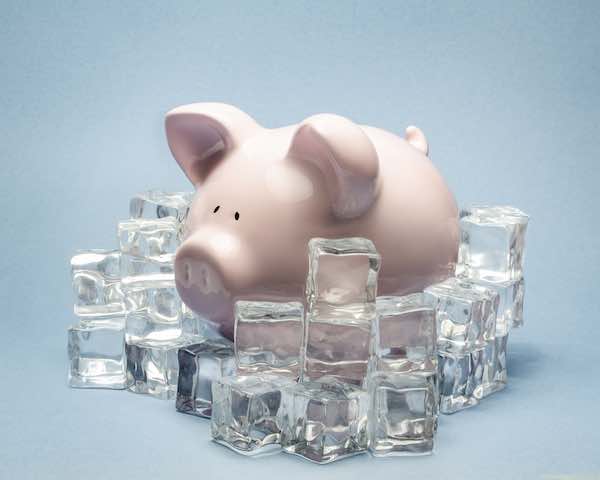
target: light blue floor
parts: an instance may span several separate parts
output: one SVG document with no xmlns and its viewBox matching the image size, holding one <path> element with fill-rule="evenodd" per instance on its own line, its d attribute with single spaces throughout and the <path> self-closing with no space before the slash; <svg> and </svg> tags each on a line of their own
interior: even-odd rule
<svg viewBox="0 0 600 480">
<path fill-rule="evenodd" d="M 597 408 L 600 391 L 598 365 L 600 252 L 598 219 L 600 172 L 600 61 L 600 5 L 596 2 L 310 2 L 178 3 L 174 6 L 144 2 L 3 2 L 0 6 L 0 246 L 0 324 L 0 479 L 11 479 L 287 478 L 511 479 L 600 478 L 600 425 Z M 429 138 L 432 159 L 445 176 L 460 202 L 512 203 L 531 214 L 526 261 L 526 326 L 513 334 L 509 346 L 510 386 L 475 409 L 441 419 L 435 456 L 382 460 L 361 456 L 327 466 L 317 466 L 286 455 L 249 460 L 209 441 L 207 421 L 176 413 L 173 404 L 123 392 L 70 390 L 66 386 L 66 327 L 73 322 L 68 260 L 77 248 L 114 247 L 116 222 L 127 215 L 130 194 L 153 187 L 176 189 L 189 188 L 168 152 L 162 128 L 163 112 L 179 104 L 205 100 L 226 101 L 238 105 L 267 126 L 284 125 L 325 110 L 401 133 L 408 124 L 417 124 Z"/>
</svg>

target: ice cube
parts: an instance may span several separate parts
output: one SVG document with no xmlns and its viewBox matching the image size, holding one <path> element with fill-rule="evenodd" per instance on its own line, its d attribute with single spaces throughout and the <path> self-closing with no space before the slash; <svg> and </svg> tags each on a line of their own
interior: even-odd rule
<svg viewBox="0 0 600 480">
<path fill-rule="evenodd" d="M 125 306 L 128 312 L 143 309 L 151 309 L 164 316 L 173 318 L 182 311 L 181 302 L 175 286 L 174 273 L 162 273 L 158 274 L 133 276 L 123 278 L 121 285 L 125 300 Z"/>
<path fill-rule="evenodd" d="M 126 333 L 127 341 L 131 343 L 149 341 L 170 341 L 182 335 L 183 331 L 183 306 L 175 287 L 173 274 L 161 274 L 144 277 L 127 277 L 123 279 L 122 286 L 125 297 L 125 302 L 127 310 L 126 321 Z"/>
<path fill-rule="evenodd" d="M 318 381 L 304 382 L 288 386 L 283 389 L 282 407 L 280 411 L 281 427 L 281 443 L 285 452 L 298 455 L 317 463 L 327 463 L 366 451 L 368 443 L 367 423 L 368 401 L 368 394 L 358 387 L 329 378 L 323 377 Z"/>
<path fill-rule="evenodd" d="M 281 388 L 293 382 L 289 377 L 266 375 L 246 375 L 224 377 L 213 382 L 212 387 L 213 402 L 212 406 L 211 433 L 214 440 L 240 453 L 248 455 L 263 454 L 280 450 L 280 438 L 281 434 L 280 421 L 278 416 L 282 397 Z"/>
<path fill-rule="evenodd" d="M 151 313 L 147 310 L 137 310 L 139 311 L 128 312 L 126 316 L 126 337 L 128 342 L 152 342 L 156 343 L 174 341 L 183 334 L 183 326 L 181 322 L 161 321 L 160 317 Z"/>
<path fill-rule="evenodd" d="M 496 315 L 498 304 L 498 296 L 495 291 L 459 278 L 449 278 L 443 282 L 427 287 L 424 292 L 433 298 L 436 306 L 438 349 L 442 351 L 463 354 L 474 350 L 483 348 L 488 340 L 494 338 Z"/>
<path fill-rule="evenodd" d="M 212 409 L 212 392 L 211 388 L 212 382 L 222 377 L 235 374 L 235 363 L 232 343 L 225 339 L 209 339 L 202 342 L 181 348 L 179 352 L 179 373 L 176 404 L 176 409 L 181 412 L 203 417 L 210 418 Z"/>
<path fill-rule="evenodd" d="M 503 282 L 492 282 L 479 280 L 471 282 L 478 284 L 491 289 L 498 293 L 499 299 L 499 304 L 497 308 L 496 325 L 496 336 L 503 336 L 507 335 L 511 328 L 517 328 L 523 325 L 523 308 L 525 289 L 525 280 L 522 278 L 517 280 L 511 280 Z"/>
<path fill-rule="evenodd" d="M 303 305 L 298 302 L 259 302 L 237 301 L 235 308 L 235 327 L 234 334 L 236 359 L 238 370 L 242 373 L 254 373 L 259 372 L 284 374 L 294 377 L 299 376 L 299 359 L 302 340 L 304 312 Z"/>
<path fill-rule="evenodd" d="M 174 274 L 174 257 L 167 256 L 161 260 L 152 260 L 127 254 L 122 254 L 120 269 L 122 278 L 135 277 L 149 277 L 159 274 Z"/>
<path fill-rule="evenodd" d="M 158 190 L 152 190 L 135 195 L 130 202 L 130 216 L 133 218 L 146 218 L 153 219 L 169 217 L 173 217 L 180 222 L 184 221 L 186 217 L 194 194 L 189 192 L 175 192 L 171 193 Z"/>
<path fill-rule="evenodd" d="M 316 305 L 323 304 L 345 306 L 351 304 L 374 304 L 377 292 L 377 280 L 381 259 L 375 248 L 374 244 L 368 239 L 354 237 L 350 238 L 332 239 L 314 238 L 309 241 L 309 272 L 307 280 L 307 295 L 309 303 Z"/>
<path fill-rule="evenodd" d="M 450 414 L 478 404 L 479 400 L 474 393 L 475 388 L 482 383 L 480 379 L 473 376 L 471 353 L 462 354 L 438 352 L 438 383 L 440 399 L 440 413 Z"/>
<path fill-rule="evenodd" d="M 179 222 L 173 218 L 169 217 L 155 220 L 136 219 L 132 219 L 119 222 L 118 227 L 118 234 L 120 249 L 123 254 L 139 257 L 162 263 L 169 262 L 173 262 L 176 250 L 181 243 Z"/>
<path fill-rule="evenodd" d="M 162 399 L 170 399 L 175 396 L 178 379 L 178 350 L 195 341 L 184 337 L 180 337 L 169 342 L 155 343 L 146 342 L 132 343 L 126 342 L 128 388 L 131 392 L 150 395 Z"/>
<path fill-rule="evenodd" d="M 476 398 L 482 399 L 505 388 L 507 383 L 507 369 L 506 371 L 507 359 L 506 355 L 508 335 L 498 336 L 489 342 L 485 349 L 479 350 L 471 353 L 471 368 L 470 381 L 473 386 L 473 393 Z"/>
<path fill-rule="evenodd" d="M 309 270 L 306 289 L 308 305 L 302 353 L 302 379 L 315 380 L 324 376 L 332 376 L 351 383 L 363 385 L 367 372 L 372 326 L 376 315 L 375 304 L 377 289 L 377 278 L 380 266 L 380 257 L 371 241 L 360 238 L 349 238 L 332 240 L 316 238 L 309 241 Z"/>
<path fill-rule="evenodd" d="M 71 260 L 73 290 L 76 298 L 74 309 L 75 314 L 81 317 L 83 321 L 93 321 L 105 317 L 110 318 L 124 313 L 123 298 L 120 280 L 120 252 L 116 250 L 89 250 L 78 252 Z"/>
<path fill-rule="evenodd" d="M 461 238 L 456 273 L 474 279 L 481 279 L 495 281 L 517 280 L 523 276 L 523 259 L 528 216 L 516 208 L 508 206 L 496 206 L 476 205 L 461 211 L 460 220 Z"/>
<path fill-rule="evenodd" d="M 99 325 L 78 325 L 68 328 L 68 353 L 70 365 L 68 379 L 69 386 L 77 388 L 94 388 L 123 389 L 127 387 L 126 370 L 126 363 L 124 325 L 122 318 L 115 317 Z"/>
<path fill-rule="evenodd" d="M 438 405 L 438 398 L 435 374 L 414 374 L 385 372 L 373 375 L 369 380 L 370 407 L 369 412 L 369 450 L 376 456 L 422 455 L 432 453 L 434 442 L 434 437 L 437 427 Z"/>
<path fill-rule="evenodd" d="M 425 371 L 434 372 L 437 368 L 437 360 L 435 312 L 431 298 L 421 293 L 417 293 L 405 296 L 377 297 L 377 317 L 376 321 L 373 353 L 374 371 L 391 371 L 404 372 Z"/>
</svg>

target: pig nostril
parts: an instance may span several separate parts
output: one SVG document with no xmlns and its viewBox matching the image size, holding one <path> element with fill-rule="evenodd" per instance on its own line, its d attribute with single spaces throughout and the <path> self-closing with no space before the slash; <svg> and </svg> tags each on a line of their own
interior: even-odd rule
<svg viewBox="0 0 600 480">
<path fill-rule="evenodd" d="M 183 281 L 184 285 L 190 285 L 191 277 L 191 266 L 188 262 L 184 264 L 183 275 Z"/>
<path fill-rule="evenodd" d="M 214 208 L 213 213 L 215 213 L 219 210 L 220 206 L 218 205 Z"/>
<path fill-rule="evenodd" d="M 201 271 L 200 280 L 200 285 L 202 289 L 206 289 L 208 287 L 209 279 L 209 275 L 208 270 L 206 267 L 202 267 Z"/>
<path fill-rule="evenodd" d="M 236 211 L 234 216 L 236 221 L 239 220 L 240 215 L 239 212 Z"/>
</svg>

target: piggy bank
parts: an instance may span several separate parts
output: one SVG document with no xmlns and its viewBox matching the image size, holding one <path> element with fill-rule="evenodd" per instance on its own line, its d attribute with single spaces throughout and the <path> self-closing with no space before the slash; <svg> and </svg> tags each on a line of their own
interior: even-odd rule
<svg viewBox="0 0 600 480">
<path fill-rule="evenodd" d="M 381 256 L 382 266 L 379 274 L 378 295 L 405 294 L 422 290 L 427 285 L 448 277 L 452 271 L 458 248 L 458 213 L 454 197 L 429 158 L 426 138 L 418 128 L 409 126 L 403 138 L 382 129 L 356 124 L 346 118 L 331 114 L 316 114 L 298 124 L 279 128 L 265 128 L 245 113 L 230 105 L 215 103 L 196 103 L 175 108 L 166 115 L 166 134 L 173 156 L 197 190 L 184 226 L 183 241 L 176 255 L 175 266 L 176 286 L 184 303 L 194 311 L 217 324 L 224 335 L 231 338 L 233 333 L 233 305 L 238 300 L 284 301 L 302 299 L 308 270 L 307 243 L 312 238 L 364 237 L 373 241 Z"/>
</svg>

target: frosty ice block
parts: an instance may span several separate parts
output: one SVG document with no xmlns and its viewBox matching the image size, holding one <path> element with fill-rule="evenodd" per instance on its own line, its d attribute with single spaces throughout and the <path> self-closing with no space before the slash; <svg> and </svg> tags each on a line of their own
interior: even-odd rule
<svg viewBox="0 0 600 480">
<path fill-rule="evenodd" d="M 74 312 L 85 321 L 91 321 L 124 313 L 123 298 L 120 281 L 120 252 L 116 250 L 89 250 L 78 252 L 71 260 L 72 279 L 75 298 Z"/>
<path fill-rule="evenodd" d="M 81 388 L 97 388 L 122 389 L 127 386 L 126 371 L 126 363 L 124 325 L 122 318 L 115 317 L 99 325 L 78 325 L 70 327 L 68 331 L 68 345 L 69 367 L 68 382 L 70 387 Z"/>
<path fill-rule="evenodd" d="M 389 371 L 406 372 L 423 371 L 434 372 L 437 367 L 437 342 L 435 312 L 432 299 L 421 293 L 417 293 L 405 296 L 387 297 L 377 297 L 376 303 L 377 311 L 371 369 L 379 371 Z"/>
<path fill-rule="evenodd" d="M 212 387 L 213 402 L 212 406 L 211 433 L 214 440 L 240 453 L 248 455 L 262 454 L 279 450 L 281 433 L 279 414 L 282 396 L 281 388 L 293 382 L 289 377 L 268 375 L 246 375 L 224 377 L 213 382 Z"/>
<path fill-rule="evenodd" d="M 304 339 L 302 353 L 302 379 L 314 380 L 324 376 L 328 376 L 359 385 L 364 383 L 369 359 L 372 328 L 376 313 L 375 302 L 377 291 L 377 279 L 380 266 L 380 257 L 371 241 L 363 238 L 326 239 L 316 238 L 309 241 L 309 270 L 306 288 L 308 307 L 306 314 Z"/>
<path fill-rule="evenodd" d="M 285 452 L 298 455 L 317 463 L 327 463 L 366 451 L 368 442 L 367 427 L 368 395 L 364 390 L 349 384 L 340 382 L 332 378 L 323 377 L 318 381 L 312 381 L 291 385 L 283 389 L 282 407 L 280 412 L 281 424 L 281 442 Z"/>
<path fill-rule="evenodd" d="M 525 237 L 528 221 L 528 216 L 517 208 L 506 206 L 475 205 L 461 211 L 460 220 L 461 239 L 456 271 L 458 275 L 465 276 L 470 278 L 496 281 L 519 280 L 523 275 L 523 258 L 525 243 Z"/>
<path fill-rule="evenodd" d="M 435 374 L 426 374 L 420 373 L 414 374 L 386 372 L 373 375 L 369 380 L 370 407 L 369 412 L 369 450 L 376 456 L 422 455 L 432 453 L 437 425 L 438 403 Z"/>
<path fill-rule="evenodd" d="M 299 361 L 303 330 L 304 310 L 303 305 L 298 302 L 259 302 L 237 301 L 235 308 L 235 322 L 234 335 L 236 360 L 238 371 L 242 373 L 271 372 L 297 377 L 299 373 Z"/>
<path fill-rule="evenodd" d="M 225 339 L 208 339 L 204 341 L 180 349 L 178 354 L 179 362 L 179 373 L 177 390 L 176 409 L 181 412 L 207 418 L 211 418 L 212 408 L 212 383 L 222 377 L 235 374 L 235 363 L 232 343 Z"/>
</svg>

